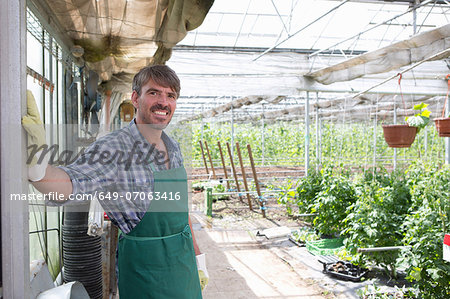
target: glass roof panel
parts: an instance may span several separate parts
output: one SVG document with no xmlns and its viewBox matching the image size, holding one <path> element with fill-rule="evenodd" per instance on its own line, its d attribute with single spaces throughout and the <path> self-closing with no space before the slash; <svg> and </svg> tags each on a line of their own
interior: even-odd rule
<svg viewBox="0 0 450 299">
<path fill-rule="evenodd" d="M 332 47 L 341 50 L 350 50 L 367 51 L 377 49 L 410 37 L 415 33 L 424 32 L 448 23 L 449 4 L 436 4 L 432 1 L 421 1 L 423 6 L 419 7 L 415 16 L 410 6 L 403 1 L 388 2 L 384 1 L 328 1 L 306 0 L 216 0 L 202 25 L 194 31 L 189 32 L 186 38 L 178 45 L 199 46 L 244 47 L 272 48 L 271 47 L 295 49 L 322 49 Z M 337 47 L 333 47 L 336 43 L 340 43 Z"/>
</svg>

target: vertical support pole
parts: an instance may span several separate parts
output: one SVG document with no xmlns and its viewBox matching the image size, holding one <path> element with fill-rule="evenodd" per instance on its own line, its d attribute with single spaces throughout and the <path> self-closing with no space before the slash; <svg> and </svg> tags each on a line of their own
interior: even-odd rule
<svg viewBox="0 0 450 299">
<path fill-rule="evenodd" d="M 265 107 L 263 103 L 262 106 L 262 115 L 261 119 L 262 133 L 261 139 L 262 157 L 262 166 L 266 165 L 265 164 L 265 118 L 264 113 Z"/>
<path fill-rule="evenodd" d="M 428 147 L 428 127 L 427 125 L 424 129 L 424 156 L 427 157 Z"/>
<path fill-rule="evenodd" d="M 323 129 L 322 120 L 319 116 L 319 161 L 321 167 L 322 165 L 322 135 Z"/>
<path fill-rule="evenodd" d="M 265 160 L 266 156 L 265 158 L 266 145 L 265 142 L 266 134 L 266 130 L 265 126 L 266 126 L 264 118 L 264 104 L 262 104 L 261 129 L 262 127 L 261 134 L 261 152 L 262 158 L 261 156 L 262 161 L 261 165 L 264 166 L 266 161 Z"/>
<path fill-rule="evenodd" d="M 254 181 L 258 196 L 259 202 L 263 217 L 266 218 L 266 214 L 265 212 L 266 208 L 265 206 L 265 202 L 262 197 L 262 195 L 260 189 L 259 182 L 257 178 L 257 175 L 255 167 L 252 153 L 251 149 L 250 144 L 247 144 L 247 147 L 250 161 L 253 175 Z"/>
<path fill-rule="evenodd" d="M 377 144 L 376 140 L 377 136 L 377 125 L 378 107 L 378 103 L 377 101 L 376 110 L 374 121 L 374 129 L 373 146 L 373 172 L 375 171 L 376 165 L 376 149 Z"/>
<path fill-rule="evenodd" d="M 231 107 L 231 152 L 233 156 L 234 154 L 234 146 L 233 148 L 234 142 L 234 109 L 232 104 Z M 233 97 L 232 96 L 231 101 L 233 101 Z"/>
<path fill-rule="evenodd" d="M 308 176 L 309 166 L 310 162 L 309 158 L 310 136 L 309 123 L 310 125 L 309 111 L 310 113 L 309 100 L 309 93 L 307 90 L 306 94 L 305 105 L 305 176 Z"/>
<path fill-rule="evenodd" d="M 204 153 L 202 142 L 201 139 L 199 142 L 201 151 L 204 164 L 206 171 L 206 172 L 209 176 L 209 171 L 206 160 Z"/>
<path fill-rule="evenodd" d="M 444 137 L 445 149 L 445 164 L 450 164 L 450 137 Z M 445 115 L 448 116 L 450 115 L 450 103 L 447 103 L 446 108 L 446 110 Z"/>
<path fill-rule="evenodd" d="M 394 148 L 393 166 L 393 168 L 394 172 L 397 168 L 397 148 Z M 393 119 L 394 117 L 393 122 L 395 124 L 397 124 L 397 109 L 395 104 L 395 100 L 394 102 L 394 110 L 393 110 L 394 112 Z"/>
<path fill-rule="evenodd" d="M 320 167 L 320 156 L 319 150 L 320 146 L 319 133 L 319 99 L 318 92 L 316 92 L 316 171 L 319 171 Z"/>
<path fill-rule="evenodd" d="M 1 107 L 0 112 L 0 181 L 1 199 L 0 203 L 1 229 L 1 262 L 2 298 L 30 298 L 29 251 L 29 213 L 27 200 L 12 200 L 13 196 L 27 195 L 28 190 L 27 186 L 26 149 L 26 137 L 21 125 L 21 117 L 26 114 L 26 0 L 2 0 L 0 4 L 0 100 Z"/>
<path fill-rule="evenodd" d="M 204 118 L 203 116 L 204 106 L 202 103 L 201 109 L 202 107 L 201 111 L 202 115 L 201 120 L 201 141 L 203 141 L 204 133 Z"/>
<path fill-rule="evenodd" d="M 218 141 L 218 146 L 222 163 L 224 174 L 227 186 L 227 188 L 228 192 L 231 188 L 230 189 L 230 184 L 228 178 L 227 168 L 226 167 L 224 158 L 221 146 L 220 141 Z"/>
<path fill-rule="evenodd" d="M 115 254 L 117 246 L 118 240 L 118 228 L 117 226 L 110 223 L 110 241 L 109 248 L 110 256 L 109 261 L 110 265 L 109 270 L 110 276 L 109 280 L 109 284 L 110 288 L 109 289 L 110 293 L 115 294 L 116 294 L 117 286 L 116 269 L 115 271 L 116 259 L 116 254 Z"/>
<path fill-rule="evenodd" d="M 238 179 L 234 163 L 233 158 L 230 147 L 230 144 L 227 142 L 226 144 L 228 152 L 229 158 L 230 156 L 230 161 L 233 174 L 236 186 L 238 193 L 239 199 L 241 202 L 243 201 L 242 198 Z"/>
<path fill-rule="evenodd" d="M 206 151 L 209 159 L 212 172 L 213 176 L 213 179 L 216 179 L 216 176 L 214 167 L 210 153 L 208 145 L 208 144 L 205 140 L 204 144 L 205 142 Z"/>
<path fill-rule="evenodd" d="M 240 149 L 239 144 L 240 143 L 236 142 L 236 151 L 237 151 L 240 164 L 242 172 L 243 180 L 247 198 L 250 211 L 251 210 L 253 210 L 252 208 L 252 204 L 249 192 L 246 176 L 245 169 L 244 167 Z"/>
<path fill-rule="evenodd" d="M 208 188 L 206 189 L 205 198 L 205 214 L 208 216 L 212 216 L 212 188 Z"/>
<path fill-rule="evenodd" d="M 417 32 L 417 10 L 415 9 L 413 9 L 413 34 L 414 36 Z M 416 5 L 420 4 L 420 0 L 415 0 L 414 6 L 415 5 Z"/>
</svg>

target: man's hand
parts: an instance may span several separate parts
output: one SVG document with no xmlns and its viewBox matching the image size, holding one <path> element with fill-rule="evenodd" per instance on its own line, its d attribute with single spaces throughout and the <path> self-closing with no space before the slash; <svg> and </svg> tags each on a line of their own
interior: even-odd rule
<svg viewBox="0 0 450 299">
<path fill-rule="evenodd" d="M 36 152 L 36 149 L 46 144 L 46 137 L 44 128 L 36 103 L 35 99 L 31 91 L 27 89 L 27 114 L 22 117 L 22 124 L 24 128 L 28 134 L 28 148 L 29 158 L 31 157 L 31 153 L 36 153 L 29 164 L 28 176 L 29 180 L 34 181 L 39 181 L 45 176 L 45 172 L 48 164 L 49 157 L 45 157 L 39 164 L 38 159 L 42 151 Z"/>
<path fill-rule="evenodd" d="M 197 265 L 200 282 L 201 287 L 202 291 L 204 290 L 208 283 L 209 279 L 209 277 L 206 266 L 206 261 L 205 254 L 201 254 L 196 256 Z"/>
</svg>

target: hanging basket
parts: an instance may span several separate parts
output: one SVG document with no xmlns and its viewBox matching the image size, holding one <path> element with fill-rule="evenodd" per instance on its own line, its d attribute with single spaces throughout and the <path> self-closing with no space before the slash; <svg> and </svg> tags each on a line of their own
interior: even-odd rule
<svg viewBox="0 0 450 299">
<path fill-rule="evenodd" d="M 447 102 L 450 91 L 450 75 L 449 73 L 446 77 L 446 78 L 448 85 L 447 95 L 446 95 L 442 111 L 442 115 L 441 118 L 437 118 L 433 121 L 435 121 L 436 128 L 438 132 L 438 136 L 441 137 L 450 137 L 450 119 L 449 117 L 445 118 L 445 114 Z"/>
<path fill-rule="evenodd" d="M 382 125 L 385 140 L 389 147 L 398 148 L 405 148 L 410 147 L 413 142 L 414 142 L 417 131 L 417 127 L 411 127 L 405 124 L 403 125 Z"/>
<path fill-rule="evenodd" d="M 434 120 L 435 122 L 436 128 L 440 137 L 450 137 L 450 118 L 438 118 Z"/>
</svg>

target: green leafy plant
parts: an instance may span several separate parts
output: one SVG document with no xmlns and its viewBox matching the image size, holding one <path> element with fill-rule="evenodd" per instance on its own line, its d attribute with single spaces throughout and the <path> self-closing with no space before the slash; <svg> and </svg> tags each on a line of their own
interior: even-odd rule
<svg viewBox="0 0 450 299">
<path fill-rule="evenodd" d="M 321 170 L 323 175 L 321 191 L 316 196 L 315 201 L 310 212 L 319 214 L 313 219 L 313 224 L 320 234 L 327 235 L 339 235 L 341 231 L 345 228 L 345 224 L 343 221 L 347 215 L 347 208 L 356 201 L 356 196 L 349 173 L 339 173 L 335 172 L 330 168 L 325 168 Z"/>
<path fill-rule="evenodd" d="M 301 179 L 297 185 L 297 198 L 296 205 L 297 203 L 299 213 L 312 213 L 315 203 L 317 195 L 322 191 L 322 181 L 323 177 L 322 175 L 322 171 L 311 170 L 308 176 Z"/>
<path fill-rule="evenodd" d="M 398 262 L 407 266 L 406 271 L 408 279 L 415 282 L 423 298 L 450 298 L 450 263 L 443 261 L 443 248 L 442 242 L 444 235 L 450 228 L 450 168 L 447 164 L 440 169 L 420 164 L 419 168 L 422 174 L 420 179 L 416 177 L 417 172 L 410 171 L 413 177 L 410 181 L 410 185 L 413 203 L 410 214 L 406 219 L 403 225 L 403 229 L 405 232 L 403 243 L 410 246 L 402 252 L 403 256 Z"/>
<path fill-rule="evenodd" d="M 192 189 L 195 191 L 199 191 L 197 192 L 204 191 L 205 182 L 199 181 L 194 181 L 192 184 Z"/>
<path fill-rule="evenodd" d="M 317 240 L 320 238 L 319 237 L 315 232 L 314 230 L 308 227 L 303 227 L 296 230 L 291 233 L 291 237 L 296 241 L 300 243 L 305 243 L 305 241 L 312 241 Z"/>
<path fill-rule="evenodd" d="M 214 185 L 213 189 L 213 193 L 222 193 L 226 192 L 226 189 L 224 185 L 222 184 L 216 184 L 218 185 Z M 216 195 L 212 197 L 215 199 L 222 200 L 229 199 L 229 195 L 224 194 L 222 195 Z"/>
<path fill-rule="evenodd" d="M 402 288 L 396 287 L 389 291 L 383 289 L 379 286 L 374 283 L 365 286 L 357 291 L 358 296 L 363 299 L 384 299 L 407 298 L 418 298 L 417 293 L 413 289 L 407 288 L 404 285 Z"/>
<path fill-rule="evenodd" d="M 344 221 L 347 227 L 342 234 L 347 237 L 345 244 L 350 253 L 354 255 L 353 262 L 365 268 L 370 263 L 382 266 L 391 277 L 396 277 L 396 263 L 398 256 L 398 251 L 391 251 L 375 252 L 368 254 L 357 253 L 357 248 L 398 246 L 402 245 L 403 233 L 400 228 L 406 216 L 411 202 L 411 198 L 408 185 L 403 174 L 399 173 L 384 173 L 364 176 L 356 184 L 357 201 L 348 208 L 349 213 Z"/>
<path fill-rule="evenodd" d="M 410 117 L 406 117 L 405 120 L 409 126 L 417 127 L 418 129 L 419 130 L 423 128 L 429 123 L 431 111 L 425 108 L 429 105 L 428 104 L 424 104 L 422 101 L 422 103 L 415 105 L 414 105 L 413 109 L 419 112 L 415 114 L 416 115 Z"/>
<path fill-rule="evenodd" d="M 278 194 L 277 203 L 281 205 L 284 205 L 288 214 L 288 215 L 292 215 L 292 205 L 296 205 L 295 204 L 297 200 L 296 192 L 291 190 L 296 184 L 294 181 L 288 180 L 287 183 L 279 187 L 271 186 L 270 189 L 275 190 L 279 192 Z"/>
</svg>

